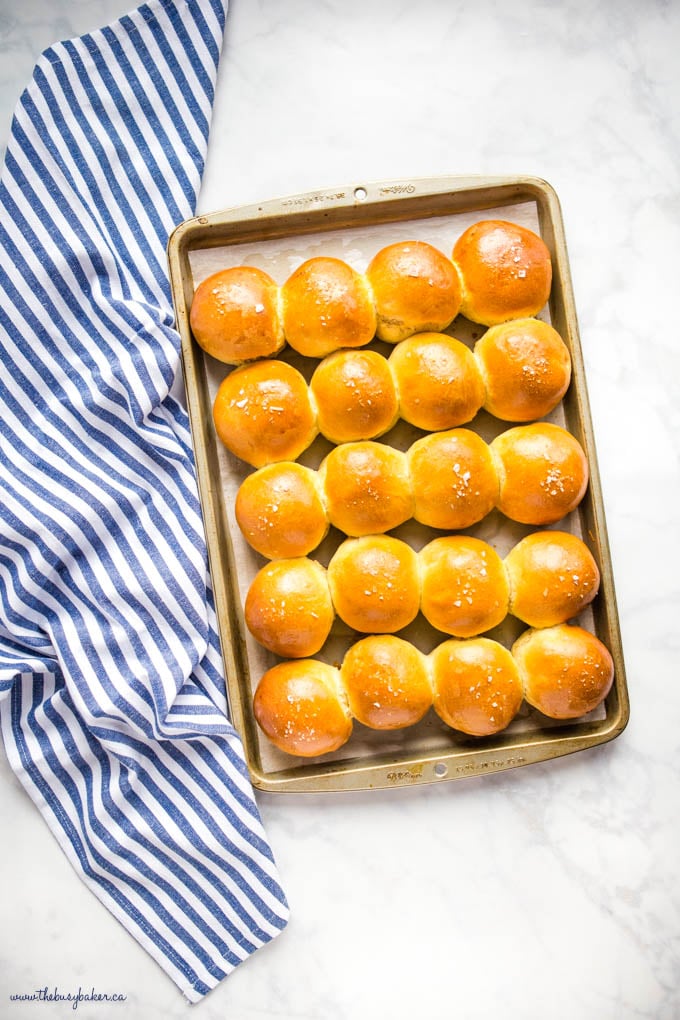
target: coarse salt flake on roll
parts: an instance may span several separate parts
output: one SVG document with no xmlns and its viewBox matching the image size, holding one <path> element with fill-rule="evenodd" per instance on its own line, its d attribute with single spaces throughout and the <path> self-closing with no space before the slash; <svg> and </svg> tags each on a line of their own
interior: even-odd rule
<svg viewBox="0 0 680 1020">
<path fill-rule="evenodd" d="M 244 618 L 249 631 L 262 646 L 282 657 L 289 658 L 309 657 L 321 649 L 331 630 L 335 615 L 325 568 L 316 561 L 305 557 L 272 561 L 260 569 L 249 586 L 244 604 Z"/>
<path fill-rule="evenodd" d="M 412 517 L 414 505 L 407 459 L 404 453 L 388 445 L 372 441 L 338 445 L 325 457 L 319 468 L 319 476 L 329 521 L 347 536 L 379 534 L 391 530 Z"/>
<path fill-rule="evenodd" d="M 328 564 L 328 578 L 333 604 L 338 616 L 350 627 L 359 632 L 381 634 L 397 632 L 412 622 L 417 615 L 420 604 L 420 579 L 418 555 L 407 543 L 391 536 L 374 535 L 347 539 L 341 543 Z"/>
<path fill-rule="evenodd" d="M 480 409 L 485 399 L 485 386 L 479 366 L 471 350 L 458 339 L 436 332 L 422 332 L 401 341 L 389 356 L 389 363 L 398 391 L 400 415 L 404 420 L 424 430 L 435 431 L 450 429 L 471 421 Z"/>
<path fill-rule="evenodd" d="M 199 345 L 205 352 L 223 363 L 234 365 L 265 357 L 272 357 L 283 348 L 285 341 L 279 306 L 279 287 L 269 274 L 255 267 L 237 266 L 220 270 L 201 282 L 194 293 L 190 311 L 190 324 L 193 335 Z"/>
<path fill-rule="evenodd" d="M 468 735 L 482 737 L 498 733 L 507 727 L 517 714 L 522 703 L 523 691 L 519 670 L 510 652 L 498 642 L 488 638 L 478 637 L 463 640 L 451 638 L 436 647 L 430 654 L 431 672 L 433 687 L 433 705 L 436 712 L 447 725 Z"/>
<path fill-rule="evenodd" d="M 589 479 L 589 467 L 585 453 L 577 438 L 560 426 L 545 421 L 513 427 L 501 433 L 490 443 L 490 450 L 496 462 L 499 484 L 498 509 L 511 520 L 530 525 L 543 525 L 556 523 L 576 508 L 584 497 Z"/>
<path fill-rule="evenodd" d="M 370 635 L 354 643 L 346 653 L 340 668 L 340 678 L 347 695 L 350 710 L 355 719 L 372 729 L 389 730 L 411 726 L 421 720 L 432 704 L 432 692 L 426 658 L 415 645 L 395 635 Z"/>
<path fill-rule="evenodd" d="M 503 220 L 492 219 L 479 221 L 467 228 L 455 242 L 452 257 L 460 275 L 462 294 L 460 312 L 471 321 L 490 326 L 518 318 L 535 316 L 542 310 L 549 298 L 552 280 L 552 265 L 550 251 L 542 238 L 533 231 L 521 225 Z"/>
<path fill-rule="evenodd" d="M 553 627 L 528 629 L 512 645 L 512 654 L 521 673 L 526 701 L 546 716 L 556 719 L 569 719 L 578 718 L 592 711 L 602 703 L 611 689 L 614 678 L 614 663 L 610 652 L 601 640 L 589 631 L 579 626 L 563 623 Z"/>
<path fill-rule="evenodd" d="M 213 405 L 213 420 L 218 437 L 229 451 L 255 468 L 279 461 L 294 460 L 309 447 L 318 434 L 316 417 L 305 379 L 299 371 L 288 363 L 278 359 L 267 359 L 233 369 L 220 384 Z"/>
<path fill-rule="evenodd" d="M 280 750 L 295 756 L 310 757 L 331 753 L 344 745 L 351 736 L 353 725 L 344 690 L 340 682 L 338 668 L 312 658 L 280 663 L 265 672 L 259 681 L 253 699 L 253 708 L 256 721 L 269 740 Z"/>
<path fill-rule="evenodd" d="M 304 356 L 321 358 L 338 349 L 362 347 L 373 339 L 376 329 L 376 314 L 372 296 L 364 276 L 340 259 L 316 255 L 302 263 L 282 285 L 281 294 L 284 333 L 289 346 Z"/>
<path fill-rule="evenodd" d="M 377 252 L 367 267 L 366 277 L 371 288 L 377 313 L 377 335 L 383 341 L 397 343 L 418 332 L 445 330 L 459 313 L 461 299 L 460 284 L 455 266 L 442 252 L 427 242 L 411 240 L 388 245 Z"/>
</svg>

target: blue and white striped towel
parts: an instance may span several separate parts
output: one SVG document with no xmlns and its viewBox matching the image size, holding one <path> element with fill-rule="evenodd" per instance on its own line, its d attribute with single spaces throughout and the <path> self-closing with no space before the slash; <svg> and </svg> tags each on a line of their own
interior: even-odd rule
<svg viewBox="0 0 680 1020">
<path fill-rule="evenodd" d="M 203 169 L 226 12 L 222 0 L 153 0 L 110 26 L 45 51 L 17 107 L 0 182 L 0 507 L 0 712 L 5 746 L 13 768 L 84 881 L 177 983 L 189 1000 L 197 1001 L 242 960 L 281 931 L 287 920 L 287 905 L 251 789 L 239 738 L 229 723 L 187 417 L 172 391 L 179 363 L 179 337 L 174 330 L 165 249 L 175 224 L 193 214 Z"/>
</svg>

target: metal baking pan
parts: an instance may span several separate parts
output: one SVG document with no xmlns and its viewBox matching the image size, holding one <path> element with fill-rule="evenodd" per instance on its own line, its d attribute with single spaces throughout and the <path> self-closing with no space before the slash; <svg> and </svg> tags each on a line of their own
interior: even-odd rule
<svg viewBox="0 0 680 1020">
<path fill-rule="evenodd" d="M 563 224 L 557 195 L 545 181 L 531 177 L 484 177 L 479 176 L 362 183 L 282 198 L 189 219 L 178 226 L 169 240 L 168 256 L 177 327 L 181 336 L 184 377 L 223 655 L 231 719 L 241 735 L 253 785 L 268 792 L 324 791 L 394 787 L 446 781 L 552 759 L 607 742 L 620 734 L 628 721 L 629 706 L 611 562 Z M 230 368 L 203 353 L 190 335 L 189 312 L 195 287 L 209 274 L 230 265 L 254 265 L 266 270 L 280 285 L 303 260 L 314 255 L 334 255 L 362 272 L 373 254 L 389 242 L 418 239 L 428 241 L 449 255 L 456 237 L 473 221 L 496 217 L 524 224 L 542 236 L 553 256 L 553 283 L 549 304 L 540 316 L 553 324 L 570 348 L 573 380 L 564 399 L 548 418 L 569 429 L 583 445 L 590 465 L 590 485 L 584 501 L 559 527 L 581 535 L 594 553 L 601 570 L 601 592 L 577 622 L 595 632 L 613 654 L 615 681 L 605 702 L 582 720 L 559 722 L 549 720 L 525 705 L 507 729 L 492 737 L 472 738 L 448 728 L 431 709 L 418 725 L 394 732 L 371 731 L 356 722 L 351 740 L 336 753 L 315 759 L 296 758 L 277 751 L 258 730 L 252 711 L 252 695 L 261 674 L 278 660 L 255 643 L 244 626 L 242 606 L 251 579 L 265 561 L 244 543 L 232 511 L 237 488 L 251 468 L 231 455 L 216 437 L 212 422 L 212 405 L 218 386 Z M 469 532 L 491 543 L 501 555 L 527 531 L 494 511 Z M 338 663 L 352 636 L 339 624 L 317 657 Z M 420 617 L 404 635 L 427 651 L 446 636 L 432 632 Z M 459 316 L 446 331 L 472 346 L 484 330 Z M 481 412 L 467 427 L 476 429 L 487 441 L 508 426 Z M 524 626 L 511 617 L 487 635 L 509 645 Z M 383 439 L 405 448 L 421 433 L 403 423 Z M 299 460 L 315 468 L 330 446 L 321 436 Z M 333 530 L 312 556 L 325 564 L 343 536 Z M 309 378 L 316 363 L 286 349 L 281 353 Z M 408 540 L 414 529 L 408 524 L 392 533 Z"/>
</svg>

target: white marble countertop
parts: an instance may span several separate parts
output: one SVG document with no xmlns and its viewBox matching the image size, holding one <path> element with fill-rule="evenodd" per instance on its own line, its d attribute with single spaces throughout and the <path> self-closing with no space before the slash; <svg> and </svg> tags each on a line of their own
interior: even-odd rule
<svg viewBox="0 0 680 1020">
<path fill-rule="evenodd" d="M 46 1020 L 69 1015 L 65 1004 L 8 1002 L 10 993 L 51 985 L 122 991 L 126 1002 L 77 1011 L 82 1017 L 157 1020 L 189 1016 L 241 1020 L 393 1020 L 502 1017 L 506 1020 L 673 1020 L 680 1015 L 679 767 L 680 691 L 678 680 L 680 449 L 680 342 L 675 329 L 680 243 L 680 6 L 663 0 L 574 0 L 570 2 L 350 0 L 231 0 L 201 208 L 207 210 L 353 182 L 457 174 L 529 174 L 548 179 L 560 196 L 568 242 L 611 547 L 631 702 L 631 722 L 617 741 L 557 761 L 442 785 L 361 794 L 257 797 L 293 912 L 287 931 L 241 966 L 199 1005 L 190 1007 L 160 969 L 82 885 L 2 757 L 0 792 L 2 900 L 0 934 L 0 1016 Z M 130 8 L 124 0 L 0 0 L 0 146 L 7 139 L 13 107 L 42 47 L 102 25 Z"/>
</svg>

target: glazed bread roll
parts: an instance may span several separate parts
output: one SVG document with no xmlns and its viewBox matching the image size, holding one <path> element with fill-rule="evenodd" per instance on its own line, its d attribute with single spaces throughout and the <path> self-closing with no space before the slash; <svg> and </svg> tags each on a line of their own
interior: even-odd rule
<svg viewBox="0 0 680 1020">
<path fill-rule="evenodd" d="M 190 311 L 190 326 L 195 339 L 204 351 L 221 362 L 233 365 L 264 357 L 272 357 L 284 347 L 285 339 L 279 308 L 279 288 L 273 279 L 265 272 L 254 267 L 238 266 L 214 273 L 200 284 L 194 294 Z"/>
<path fill-rule="evenodd" d="M 260 467 L 273 462 L 294 460 L 309 447 L 318 433 L 316 418 L 305 379 L 295 368 L 283 361 L 268 359 L 234 369 L 223 380 L 217 392 L 213 406 L 213 418 L 217 435 L 231 453 L 255 467 Z"/>
<path fill-rule="evenodd" d="M 325 457 L 319 468 L 320 482 L 325 495 L 326 509 L 330 522 L 345 534 L 352 537 L 382 533 L 391 530 L 412 517 L 414 505 L 406 454 L 382 443 L 367 441 L 338 445 Z"/>
<path fill-rule="evenodd" d="M 483 376 L 485 391 L 483 406 L 489 413 L 502 420 L 517 422 L 529 422 L 543 417 L 554 409 L 567 391 L 571 377 L 571 360 L 568 348 L 557 331 L 543 321 L 533 318 L 522 318 L 490 328 L 475 344 L 474 355 Z"/>
<path fill-rule="evenodd" d="M 477 222 L 464 231 L 455 243 L 452 256 L 461 280 L 461 313 L 471 321 L 489 326 L 496 325 L 512 319 L 534 316 L 543 308 L 549 297 L 552 279 L 551 256 L 546 244 L 536 233 L 518 224 L 492 219 Z"/>
<path fill-rule="evenodd" d="M 338 669 L 318 660 L 306 659 L 277 664 L 262 676 L 255 691 L 253 705 L 256 721 L 269 740 L 280 750 L 295 756 L 312 757 L 332 752 L 343 746 L 350 737 L 353 726 L 345 692 L 340 683 Z"/>
<path fill-rule="evenodd" d="M 448 726 L 472 736 L 487 736 L 505 729 L 516 715 L 522 702 L 523 693 L 519 670 L 510 652 L 496 641 L 481 637 L 464 640 L 450 639 L 437 646 L 429 655 L 433 690 L 433 704 L 435 711 Z"/>
<path fill-rule="evenodd" d="M 566 621 L 576 616 L 593 601 L 599 589 L 600 573 L 592 553 L 579 537 L 562 531 L 542 531 L 529 534 L 509 551 L 504 560 L 509 582 L 509 612 L 532 627 L 549 627 Z"/>
<path fill-rule="evenodd" d="M 342 260 L 318 255 L 303 262 L 284 283 L 281 289 L 281 297 L 284 333 L 288 344 L 300 354 L 311 357 L 321 358 L 340 348 L 354 348 L 363 346 L 372 340 L 376 331 L 376 313 L 372 295 L 363 276 Z"/>
<path fill-rule="evenodd" d="M 574 436 L 560 426 L 548 423 L 534 423 L 509 429 L 495 438 L 489 446 L 496 463 L 499 486 L 497 506 L 500 511 L 514 521 L 532 525 L 543 525 L 557 522 L 577 507 L 585 494 L 589 478 L 588 464 L 584 451 Z"/>
<path fill-rule="evenodd" d="M 317 547 L 329 531 L 329 522 L 323 502 L 321 486 L 317 472 L 298 463 L 285 461 L 264 466 L 247 476 L 238 488 L 235 501 L 235 517 L 242 534 L 251 547 L 268 559 L 281 559 L 305 556 Z"/>
<path fill-rule="evenodd" d="M 453 321 L 460 309 L 460 284 L 455 267 L 445 255 L 433 246 L 423 241 L 404 241 L 386 246 L 375 255 L 367 267 L 366 276 L 372 292 L 377 315 L 377 335 L 381 340 L 396 343 L 418 332 L 441 331 Z"/>
<path fill-rule="evenodd" d="M 522 677 L 525 700 L 545 715 L 555 719 L 579 718 L 593 710 L 605 699 L 611 688 L 614 677 L 614 665 L 610 652 L 596 636 L 583 628 L 563 623 L 552 627 L 526 630 L 512 645 L 512 653 Z"/>
<path fill-rule="evenodd" d="M 383 634 L 397 632 L 413 621 L 418 613 L 420 602 L 419 556 L 411 547 L 401 540 L 386 535 L 376 535 L 345 539 L 340 545 L 328 564 L 328 581 L 335 612 L 350 628 L 363 633 Z"/>
<path fill-rule="evenodd" d="M 432 690 L 425 656 L 412 644 L 394 635 L 373 635 L 358 641 L 348 649 L 340 668 L 340 681 L 346 693 L 351 714 L 358 721 L 372 729 L 389 730 L 411 726 L 421 720 L 432 704 Z"/>
<path fill-rule="evenodd" d="M 457 637 L 473 637 L 491 629 L 504 619 L 508 611 L 508 583 L 503 561 L 491 546 L 477 538 L 458 535 L 437 537 L 423 547 L 419 553 L 421 564 L 421 611 L 431 625 L 444 633 Z"/>
<path fill-rule="evenodd" d="M 414 498 L 414 517 L 418 522 L 438 529 L 455 530 L 466 528 L 480 521 L 494 508 L 498 495 L 498 476 L 490 448 L 477 434 L 468 429 L 459 428 L 421 437 L 413 443 L 406 453 Z"/>
<path fill-rule="evenodd" d="M 303 658 L 314 654 L 320 650 L 329 635 L 335 615 L 326 572 L 318 562 L 305 557 L 271 561 L 258 571 L 247 592 L 244 609 L 245 622 L 253 637 L 264 647 L 280 656 L 288 658 Z"/>
<path fill-rule="evenodd" d="M 485 389 L 479 366 L 472 352 L 459 340 L 438 332 L 427 332 L 411 336 L 398 344 L 390 355 L 389 364 L 398 391 L 400 415 L 406 421 L 422 429 L 432 431 L 450 429 L 471 421 L 484 403 Z"/>
<path fill-rule="evenodd" d="M 310 388 L 316 403 L 319 432 L 335 444 L 376 438 L 390 430 L 399 418 L 399 406 L 394 379 L 387 360 L 378 353 L 370 350 L 340 350 L 329 355 L 320 362 L 311 378 Z"/>
</svg>

